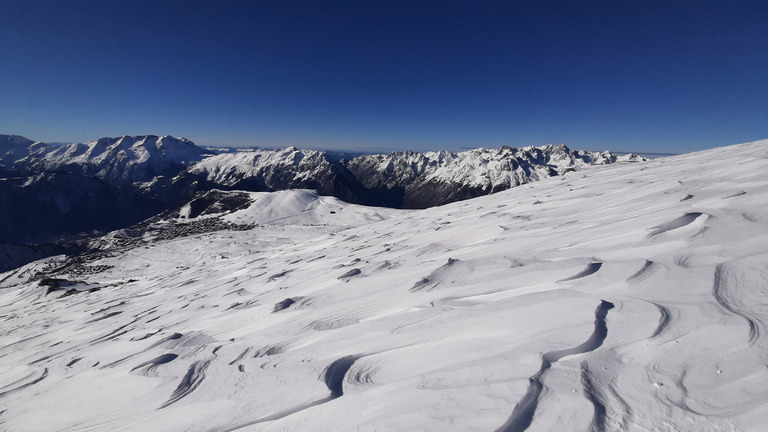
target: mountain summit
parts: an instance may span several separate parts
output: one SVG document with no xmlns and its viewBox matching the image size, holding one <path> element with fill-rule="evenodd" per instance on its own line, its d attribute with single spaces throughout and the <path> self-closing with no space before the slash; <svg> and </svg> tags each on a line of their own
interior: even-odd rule
<svg viewBox="0 0 768 432">
<path fill-rule="evenodd" d="M 188 166 L 203 159 L 208 152 L 196 146 L 190 140 L 168 136 L 147 136 L 125 136 L 117 138 L 103 138 L 82 144 L 72 144 L 60 146 L 39 146 L 25 157 L 15 161 L 14 167 L 27 172 L 62 171 L 99 178 L 115 186 L 129 186 L 137 182 L 149 181 L 160 175 L 175 175 Z"/>
</svg>

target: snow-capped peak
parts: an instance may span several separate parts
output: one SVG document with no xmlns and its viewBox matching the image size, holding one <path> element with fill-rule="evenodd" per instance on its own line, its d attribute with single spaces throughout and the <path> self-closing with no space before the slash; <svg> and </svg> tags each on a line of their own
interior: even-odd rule
<svg viewBox="0 0 768 432">
<path fill-rule="evenodd" d="M 24 137 L 16 135 L 0 135 L 0 166 L 11 167 L 16 160 L 26 157 L 30 154 L 30 149 L 34 146 L 35 142 Z"/>
<path fill-rule="evenodd" d="M 170 136 L 143 135 L 145 136 L 125 136 L 114 138 L 103 138 L 80 144 L 72 144 L 60 146 L 45 146 L 16 161 L 16 165 L 30 171 L 55 170 L 63 170 L 83 175 L 94 176 L 117 186 L 129 185 L 136 182 L 151 180 L 159 175 L 174 175 L 187 166 L 203 159 L 209 153 L 184 138 L 177 138 Z"/>
</svg>

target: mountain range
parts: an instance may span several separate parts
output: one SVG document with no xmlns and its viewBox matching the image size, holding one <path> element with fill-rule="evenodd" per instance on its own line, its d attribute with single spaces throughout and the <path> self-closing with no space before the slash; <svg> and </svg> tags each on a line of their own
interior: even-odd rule
<svg viewBox="0 0 768 432">
<path fill-rule="evenodd" d="M 356 205 L 308 188 L 276 191 L 199 190 L 192 199 L 138 223 L 87 239 L 87 249 L 41 259 L 0 274 L 0 431 L 60 431 L 458 431 L 505 432 L 562 431 L 764 431 L 768 415 L 768 140 L 641 162 L 586 166 L 496 193 L 419 210 Z M 239 155 L 205 155 L 185 169 L 227 179 L 224 161 L 245 157 Z M 307 163 L 301 151 L 290 149 L 264 156 Z M 406 165 L 440 157 L 411 155 Z M 377 155 L 378 167 L 387 172 L 388 157 Z M 478 158 L 482 151 L 443 157 Z M 541 158 L 558 159 L 541 148 Z M 237 185 L 240 170 L 228 177 Z"/>
<path fill-rule="evenodd" d="M 200 148 L 187 139 L 168 136 L 128 136 L 100 139 L 82 144 L 50 145 L 14 135 L 0 135 L 0 211 L 6 215 L 0 225 L 0 241 L 21 243 L 47 242 L 60 237 L 107 231 L 127 226 L 190 201 L 199 193 L 216 189 L 260 192 L 307 188 L 351 203 L 398 208 L 425 208 L 496 192 L 533 181 L 580 169 L 587 165 L 644 160 L 639 156 L 569 150 L 564 144 L 522 148 L 479 149 L 458 153 L 444 151 L 423 153 L 403 152 L 380 155 L 363 155 L 344 160 L 329 152 L 291 148 L 276 150 L 219 151 Z"/>
</svg>

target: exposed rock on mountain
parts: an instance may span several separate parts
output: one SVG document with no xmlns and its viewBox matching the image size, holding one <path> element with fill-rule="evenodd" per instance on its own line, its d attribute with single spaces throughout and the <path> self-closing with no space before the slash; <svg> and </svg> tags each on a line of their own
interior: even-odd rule
<svg viewBox="0 0 768 432">
<path fill-rule="evenodd" d="M 341 162 L 332 160 L 325 151 L 301 150 L 291 147 L 286 149 L 270 151 L 259 150 L 220 154 L 208 158 L 187 169 L 188 174 L 199 177 L 201 182 L 212 187 L 253 191 L 273 191 L 291 189 L 314 189 L 323 195 L 333 196 L 351 202 L 389 206 L 388 203 L 381 203 L 367 199 L 366 192 L 358 181 Z"/>
<path fill-rule="evenodd" d="M 364 155 L 345 160 L 328 152 L 290 148 L 278 150 L 254 150 L 219 153 L 197 147 L 188 139 L 153 135 L 104 138 L 83 144 L 49 145 L 13 135 L 0 135 L 0 210 L 5 214 L 0 229 L 0 241 L 47 241 L 57 236 L 124 227 L 164 210 L 176 207 L 192 199 L 199 193 L 216 189 L 267 192 L 291 189 L 312 189 L 323 195 L 335 197 L 350 203 L 399 208 L 424 208 L 493 193 L 522 184 L 580 169 L 586 165 L 643 160 L 639 156 L 572 151 L 564 145 L 521 148 L 480 149 L 457 153 L 444 151 L 423 153 L 401 152 L 382 155 Z"/>
<path fill-rule="evenodd" d="M 214 187 L 260 191 L 270 191 L 299 188 L 317 189 L 323 195 L 332 195 L 353 203 L 401 208 L 425 208 L 496 192 L 533 181 L 579 169 L 587 165 L 644 160 L 636 155 L 617 156 L 609 152 L 572 151 L 564 145 L 550 145 L 542 147 L 481 149 L 458 153 L 444 151 L 423 153 L 404 152 L 376 155 L 363 155 L 347 160 L 331 159 L 326 152 L 303 150 L 292 148 L 274 151 L 248 151 L 222 154 L 210 157 L 191 167 L 188 171 Z"/>
<path fill-rule="evenodd" d="M 137 222 L 158 213 L 163 209 L 163 205 L 151 199 L 137 195 L 130 190 L 114 187 L 96 178 L 59 171 L 43 173 L 31 176 L 0 179 L 0 240 L 18 242 L 45 242 L 65 235 L 117 229 Z"/>
<path fill-rule="evenodd" d="M 401 152 L 382 155 L 369 155 L 357 157 L 346 163 L 347 168 L 358 178 L 366 189 L 387 192 L 398 191 L 403 201 L 395 207 L 413 208 L 425 208 L 496 192 L 516 186 L 549 177 L 563 174 L 569 170 L 579 169 L 586 165 L 613 163 L 619 161 L 638 161 L 643 159 L 635 155 L 618 156 L 608 152 L 597 153 L 571 150 L 562 144 L 518 149 L 505 146 L 498 149 L 479 149 L 458 153 L 444 151 L 423 153 Z"/>
<path fill-rule="evenodd" d="M 86 143 L 54 146 L 33 142 L 22 137 L 2 135 L 0 139 L 0 160 L 5 169 L 29 174 L 51 171 L 62 171 L 98 178 L 114 186 L 133 189 L 137 192 L 172 205 L 187 201 L 195 192 L 217 188 L 256 191 L 272 191 L 290 189 L 314 189 L 323 195 L 334 196 L 349 202 L 390 207 L 423 208 L 496 192 L 533 181 L 579 169 L 586 165 L 643 160 L 637 155 L 618 156 L 608 152 L 572 151 L 564 145 L 549 145 L 541 147 L 480 149 L 457 153 L 444 151 L 423 153 L 409 152 L 359 156 L 351 159 L 337 159 L 322 151 L 295 149 L 238 151 L 218 154 L 199 148 L 185 138 L 146 136 L 104 138 Z"/>
</svg>

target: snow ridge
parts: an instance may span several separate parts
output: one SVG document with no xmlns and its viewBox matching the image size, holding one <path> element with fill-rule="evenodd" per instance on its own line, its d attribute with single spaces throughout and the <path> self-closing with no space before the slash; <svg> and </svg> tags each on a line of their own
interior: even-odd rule
<svg viewBox="0 0 768 432">
<path fill-rule="evenodd" d="M 17 160 L 29 156 L 31 147 L 36 143 L 28 139 L 17 135 L 0 135 L 0 168 L 10 169 Z"/>
<path fill-rule="evenodd" d="M 103 138 L 83 144 L 54 146 L 38 143 L 16 136 L 0 135 L 0 164 L 29 173 L 60 170 L 76 174 L 95 177 L 114 186 L 134 188 L 135 192 L 173 204 L 173 196 L 188 198 L 197 191 L 218 188 L 258 191 L 272 191 L 290 189 L 314 189 L 325 195 L 331 195 L 349 202 L 390 207 L 424 208 L 496 192 L 527 183 L 581 169 L 589 165 L 641 161 L 645 159 L 634 154 L 617 156 L 609 152 L 572 151 L 563 144 L 520 148 L 479 149 L 457 153 L 444 151 L 421 153 L 411 151 L 359 156 L 349 160 L 337 159 L 325 151 L 301 150 L 294 147 L 277 150 L 257 150 L 230 152 L 217 154 L 200 148 L 187 139 L 152 135 Z"/>
<path fill-rule="evenodd" d="M 335 160 L 325 152 L 290 148 L 273 151 L 256 150 L 221 154 L 207 158 L 189 169 L 190 173 L 204 176 L 207 181 L 220 186 L 236 188 L 256 184 L 267 190 L 314 187 L 325 194 L 333 195 L 351 202 L 407 208 L 424 208 L 496 192 L 531 182 L 581 169 L 589 165 L 644 161 L 642 157 L 633 154 L 617 155 L 607 152 L 572 151 L 562 144 L 517 149 L 506 146 L 496 149 L 479 149 L 457 153 L 445 151 L 420 153 L 411 151 L 358 156 L 349 160 Z"/>
<path fill-rule="evenodd" d="M 406 183 L 429 182 L 457 183 L 492 191 L 497 191 L 554 175 L 563 175 L 568 169 L 576 170 L 588 165 L 640 161 L 645 159 L 633 154 L 618 156 L 608 152 L 596 152 L 572 151 L 563 144 L 538 147 L 513 148 L 506 145 L 498 149 L 489 149 L 481 148 L 459 153 L 443 151 L 422 153 L 410 152 L 400 152 L 381 155 L 361 156 L 353 159 L 347 166 L 353 171 L 372 172 L 378 174 L 364 178 L 364 185 L 376 187 L 383 185 L 402 185 Z"/>
<path fill-rule="evenodd" d="M 164 136 L 145 135 L 147 136 L 125 136 L 117 138 L 103 138 L 82 144 L 78 143 L 60 146 L 43 145 L 29 146 L 28 154 L 14 162 L 15 167 L 30 172 L 54 171 L 61 170 L 77 174 L 96 177 L 115 186 L 127 186 L 137 182 L 148 181 L 162 175 L 175 175 L 183 168 L 195 162 L 202 160 L 206 152 L 187 139 Z"/>
</svg>

